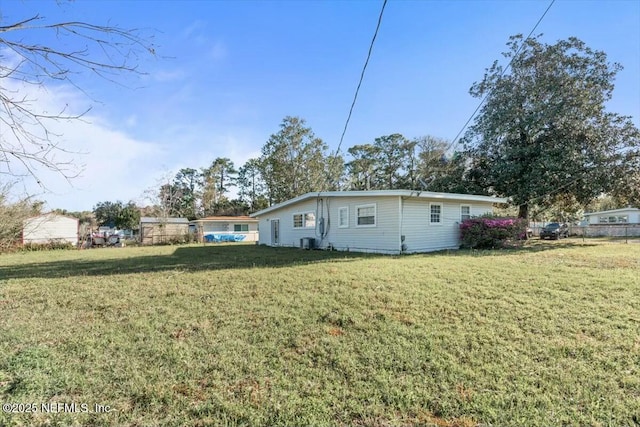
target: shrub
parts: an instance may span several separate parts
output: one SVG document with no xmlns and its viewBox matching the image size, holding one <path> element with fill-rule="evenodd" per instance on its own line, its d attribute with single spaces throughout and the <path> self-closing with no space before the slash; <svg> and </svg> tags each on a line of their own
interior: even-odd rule
<svg viewBox="0 0 640 427">
<path fill-rule="evenodd" d="M 464 220 L 460 225 L 461 235 L 461 247 L 466 248 L 483 249 L 498 248 L 503 247 L 508 243 L 516 242 L 520 237 L 526 233 L 527 222 L 523 219 L 487 216 Z"/>
<path fill-rule="evenodd" d="M 22 250 L 27 252 L 34 251 L 62 250 L 74 249 L 77 247 L 67 241 L 54 239 L 49 241 L 45 243 L 27 243 L 22 246 Z"/>
</svg>

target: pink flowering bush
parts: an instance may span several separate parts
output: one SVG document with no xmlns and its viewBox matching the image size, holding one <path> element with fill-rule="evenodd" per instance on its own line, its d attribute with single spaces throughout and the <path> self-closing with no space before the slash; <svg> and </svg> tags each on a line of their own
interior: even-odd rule
<svg viewBox="0 0 640 427">
<path fill-rule="evenodd" d="M 497 248 L 504 247 L 507 242 L 515 242 L 526 233 L 526 228 L 527 224 L 526 220 L 517 218 L 505 218 L 489 216 L 466 219 L 460 224 L 461 238 L 461 247 L 465 248 L 484 249 Z"/>
</svg>

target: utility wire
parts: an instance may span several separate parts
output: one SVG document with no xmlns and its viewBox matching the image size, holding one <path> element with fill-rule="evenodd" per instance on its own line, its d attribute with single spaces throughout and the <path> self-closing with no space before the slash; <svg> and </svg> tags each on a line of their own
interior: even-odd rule
<svg viewBox="0 0 640 427">
<path fill-rule="evenodd" d="M 512 57 L 507 66 L 501 71 L 500 78 L 501 78 L 511 66 L 512 62 L 516 58 L 523 47 L 526 41 L 530 38 L 555 2 L 555 0 L 551 0 L 549 5 L 537 22 L 526 38 Z M 452 141 L 447 148 L 447 150 L 451 149 L 461 135 L 478 112 L 489 96 L 492 92 L 490 89 L 483 98 L 472 114 Z"/>
<path fill-rule="evenodd" d="M 351 118 L 352 114 L 358 95 L 364 76 L 366 70 L 372 53 L 373 48 L 382 20 L 385 7 L 387 3 L 387 0 L 384 0 L 382 6 L 379 16 L 377 24 L 373 37 L 371 41 L 366 60 L 361 73 L 360 77 L 350 109 L 345 124 L 338 146 L 335 153 L 335 157 L 337 158 L 339 152 Z"/>
</svg>

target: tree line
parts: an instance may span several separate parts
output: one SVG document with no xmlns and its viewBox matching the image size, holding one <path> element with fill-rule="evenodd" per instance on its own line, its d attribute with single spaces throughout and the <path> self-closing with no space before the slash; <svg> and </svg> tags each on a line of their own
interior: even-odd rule
<svg viewBox="0 0 640 427">
<path fill-rule="evenodd" d="M 612 206 L 640 205 L 640 132 L 629 117 L 610 112 L 606 108 L 613 95 L 614 81 L 623 66 L 608 61 L 604 52 L 591 49 L 574 37 L 551 44 L 542 43 L 540 36 L 525 38 L 518 34 L 510 38 L 503 56 L 509 61 L 506 67 L 496 61 L 486 70 L 482 79 L 471 86 L 469 94 L 482 101 L 479 111 L 460 141 L 450 141 L 430 135 L 408 138 L 398 132 L 385 135 L 351 146 L 343 153 L 332 153 L 326 144 L 301 117 L 285 117 L 276 132 L 264 143 L 259 157 L 250 159 L 242 165 L 235 165 L 229 158 L 219 157 L 203 168 L 183 168 L 152 190 L 153 205 L 144 209 L 143 215 L 196 218 L 217 215 L 237 215 L 250 213 L 308 192 L 343 190 L 410 189 L 414 190 L 492 195 L 510 198 L 516 214 L 523 218 L 575 219 L 581 209 L 591 210 L 604 200 Z M 130 225 L 135 222 L 134 203 L 102 202 L 94 207 L 94 215 L 100 224 Z"/>
<path fill-rule="evenodd" d="M 484 78 L 470 87 L 470 95 L 482 100 L 481 109 L 460 141 L 448 141 L 431 135 L 409 139 L 398 132 L 347 148 L 346 155 L 330 153 L 326 144 L 298 117 L 285 117 L 278 132 L 272 135 L 263 147 L 259 158 L 251 159 L 237 170 L 228 158 L 217 158 L 210 167 L 199 170 L 183 169 L 161 189 L 160 204 L 172 215 L 195 217 L 222 213 L 254 211 L 308 192 L 334 190 L 402 189 L 492 195 L 510 198 L 518 216 L 524 218 L 555 215 L 557 219 L 573 219 L 579 211 L 605 198 L 619 206 L 640 204 L 640 132 L 629 117 L 606 111 L 607 102 L 612 98 L 615 77 L 623 66 L 608 61 L 605 52 L 593 50 L 574 37 L 550 45 L 542 42 L 540 36 L 527 38 L 517 35 L 510 38 L 503 56 L 510 62 L 506 68 L 497 62 L 485 70 Z M 227 198 L 231 187 L 236 187 L 238 198 L 231 201 Z"/>
<path fill-rule="evenodd" d="M 209 166 L 200 169 L 182 168 L 170 179 L 160 184 L 154 193 L 156 211 L 162 216 L 196 218 L 217 215 L 237 215 L 250 213 L 308 192 L 323 191 L 392 189 L 418 189 L 436 191 L 461 190 L 450 173 L 459 162 L 457 153 L 448 153 L 449 141 L 429 136 L 409 139 L 398 133 L 382 136 L 369 143 L 354 146 L 348 149 L 348 162 L 339 154 L 331 153 L 327 144 L 315 135 L 303 118 L 287 116 L 283 119 L 278 132 L 270 136 L 262 148 L 260 157 L 250 159 L 238 168 L 229 158 L 215 158 Z M 234 192 L 236 197 L 229 197 Z"/>
</svg>

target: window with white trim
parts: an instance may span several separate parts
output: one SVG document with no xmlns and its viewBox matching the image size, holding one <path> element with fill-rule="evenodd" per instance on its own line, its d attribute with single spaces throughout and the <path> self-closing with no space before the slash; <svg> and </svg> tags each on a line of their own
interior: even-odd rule
<svg viewBox="0 0 640 427">
<path fill-rule="evenodd" d="M 610 216 L 608 217 L 599 217 L 599 223 L 628 223 L 628 216 Z"/>
<path fill-rule="evenodd" d="M 461 205 L 460 208 L 460 220 L 463 221 L 467 220 L 471 218 L 471 206 L 469 205 Z"/>
<path fill-rule="evenodd" d="M 431 205 L 430 203 L 430 215 L 429 222 L 432 224 L 440 224 L 442 221 L 442 215 L 443 205 L 441 204 L 432 203 Z"/>
<path fill-rule="evenodd" d="M 338 211 L 338 227 L 341 228 L 348 228 L 349 226 L 349 208 L 347 207 L 340 207 Z"/>
<path fill-rule="evenodd" d="M 367 205 L 356 206 L 356 226 L 361 227 L 371 227 L 376 226 L 376 204 L 371 204 Z"/>
<path fill-rule="evenodd" d="M 248 232 L 248 224 L 234 224 L 234 232 Z"/>
<path fill-rule="evenodd" d="M 293 215 L 293 228 L 315 228 L 316 220 L 315 213 L 311 212 L 305 213 L 299 213 Z"/>
<path fill-rule="evenodd" d="M 311 212 L 305 214 L 304 222 L 305 221 L 304 227 L 307 228 L 315 228 L 316 224 L 316 220 L 315 213 Z"/>
</svg>

